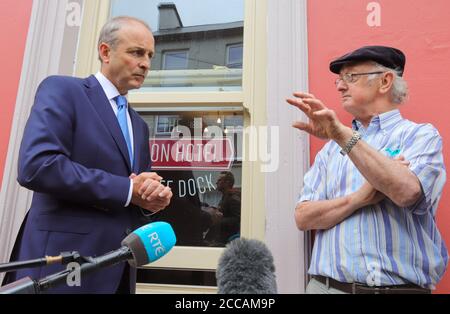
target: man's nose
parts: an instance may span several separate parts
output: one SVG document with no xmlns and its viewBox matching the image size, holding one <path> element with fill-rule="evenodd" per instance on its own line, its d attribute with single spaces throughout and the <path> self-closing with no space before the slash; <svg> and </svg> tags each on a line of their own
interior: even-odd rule
<svg viewBox="0 0 450 314">
<path fill-rule="evenodd" d="M 151 64 L 151 60 L 148 58 L 144 59 L 143 61 L 141 61 L 139 65 L 142 69 L 149 70 Z"/>
<path fill-rule="evenodd" d="M 348 85 L 342 80 L 338 80 L 336 84 L 336 87 L 338 91 L 343 92 L 341 91 L 346 91 L 348 89 Z"/>
</svg>

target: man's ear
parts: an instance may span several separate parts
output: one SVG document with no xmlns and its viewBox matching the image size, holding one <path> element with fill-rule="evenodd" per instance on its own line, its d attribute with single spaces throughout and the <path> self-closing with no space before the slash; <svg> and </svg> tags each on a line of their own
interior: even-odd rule
<svg viewBox="0 0 450 314">
<path fill-rule="evenodd" d="M 109 45 L 105 43 L 101 43 L 98 48 L 99 52 L 100 59 L 103 61 L 101 62 L 107 64 L 109 63 L 111 50 Z"/>
<path fill-rule="evenodd" d="M 385 94 L 390 91 L 391 88 L 394 82 L 394 74 L 391 72 L 387 72 L 383 74 L 381 81 L 380 92 L 384 94 Z"/>
</svg>

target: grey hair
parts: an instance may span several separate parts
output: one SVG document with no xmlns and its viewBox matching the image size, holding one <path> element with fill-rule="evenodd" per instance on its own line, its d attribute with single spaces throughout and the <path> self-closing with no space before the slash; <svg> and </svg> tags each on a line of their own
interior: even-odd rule
<svg viewBox="0 0 450 314">
<path fill-rule="evenodd" d="M 400 69 L 394 69 L 388 68 L 380 64 L 373 62 L 373 64 L 377 70 L 385 72 L 389 72 L 393 73 L 394 77 L 393 84 L 391 90 L 391 99 L 394 103 L 398 104 L 402 104 L 407 100 L 409 92 L 408 89 L 408 85 L 405 79 L 401 76 L 402 72 Z M 370 81 L 376 78 L 376 75 L 371 75 L 367 78 Z"/>
<path fill-rule="evenodd" d="M 131 22 L 136 22 L 144 25 L 151 33 L 152 31 L 149 25 L 144 21 L 140 19 L 134 17 L 126 16 L 118 16 L 111 19 L 102 27 L 99 38 L 97 47 L 100 47 L 101 44 L 104 43 L 108 44 L 111 48 L 115 49 L 118 45 L 119 39 L 118 34 L 117 36 L 118 31 Z M 102 63 L 102 60 L 99 53 L 99 59 Z"/>
</svg>

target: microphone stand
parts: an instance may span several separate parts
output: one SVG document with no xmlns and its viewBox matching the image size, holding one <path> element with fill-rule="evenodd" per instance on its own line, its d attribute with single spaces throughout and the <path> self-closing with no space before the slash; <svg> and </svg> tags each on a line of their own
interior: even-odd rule
<svg viewBox="0 0 450 314">
<path fill-rule="evenodd" d="M 0 264 L 0 273 L 4 272 L 8 272 L 15 271 L 20 269 L 29 268 L 33 268 L 41 266 L 56 264 L 60 264 L 64 265 L 68 264 L 72 262 L 76 262 L 81 263 L 86 259 L 81 256 L 78 252 L 74 251 L 72 252 L 63 252 L 58 256 L 54 257 L 50 256 L 46 256 L 45 258 L 41 258 L 27 261 L 21 261 L 8 263 Z"/>
<path fill-rule="evenodd" d="M 39 294 L 38 289 L 36 281 L 32 280 L 30 277 L 26 277 L 0 288 L 0 295 L 5 294 Z"/>
<path fill-rule="evenodd" d="M 1 288 L 0 289 L 0 294 L 39 294 L 49 289 L 64 283 L 67 282 L 67 277 L 71 274 L 71 270 L 67 269 L 48 276 L 37 281 L 27 277 Z M 79 270 L 81 275 L 84 274 L 88 274 L 97 270 L 98 269 L 113 265 L 127 260 L 133 257 L 131 250 L 127 247 L 124 246 L 117 250 L 96 258 L 89 257 L 87 258 L 82 258 L 87 262 L 81 265 Z"/>
<path fill-rule="evenodd" d="M 88 262 L 81 265 L 80 270 L 80 275 L 90 274 L 98 269 L 113 265 L 125 261 L 130 258 L 132 258 L 132 253 L 128 247 L 121 247 L 119 250 L 111 252 L 102 256 L 95 258 L 87 258 Z M 37 282 L 37 288 L 38 294 L 42 292 L 66 282 L 67 276 L 71 274 L 71 270 L 65 270 L 60 272 L 53 275 L 48 276 L 42 279 Z"/>
</svg>

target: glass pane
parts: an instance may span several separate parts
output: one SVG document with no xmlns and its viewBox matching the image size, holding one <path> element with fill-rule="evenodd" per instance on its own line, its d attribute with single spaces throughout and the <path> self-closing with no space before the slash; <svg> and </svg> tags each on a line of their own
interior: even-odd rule
<svg viewBox="0 0 450 314">
<path fill-rule="evenodd" d="M 186 51 L 171 51 L 167 52 L 164 52 L 163 55 L 164 61 L 163 70 L 178 70 L 187 69 L 188 63 L 188 55 Z"/>
<path fill-rule="evenodd" d="M 177 125 L 178 121 L 178 116 L 157 116 L 156 134 L 160 135 L 163 134 L 168 134 L 170 135 L 173 130 Z"/>
<path fill-rule="evenodd" d="M 240 236 L 242 162 L 243 117 L 241 112 L 183 112 L 141 112 L 140 114 L 149 126 L 152 169 L 164 178 L 163 183 L 171 187 L 174 195 L 168 208 L 158 214 L 158 220 L 166 221 L 170 223 L 174 229 L 177 237 L 177 246 L 211 246 L 222 247 L 231 240 Z"/>
<path fill-rule="evenodd" d="M 242 91 L 242 73 L 244 0 L 173 0 L 169 2 L 164 2 L 153 0 L 112 0 L 111 11 L 111 17 L 125 15 L 137 17 L 147 22 L 152 29 L 155 39 L 155 55 L 152 61 L 152 67 L 141 91 Z M 240 43 L 240 47 L 234 47 L 235 43 Z"/>
<path fill-rule="evenodd" d="M 228 55 L 227 66 L 230 68 L 242 68 L 243 56 L 243 48 L 242 44 L 237 44 L 239 45 L 232 45 L 228 47 Z"/>
</svg>

